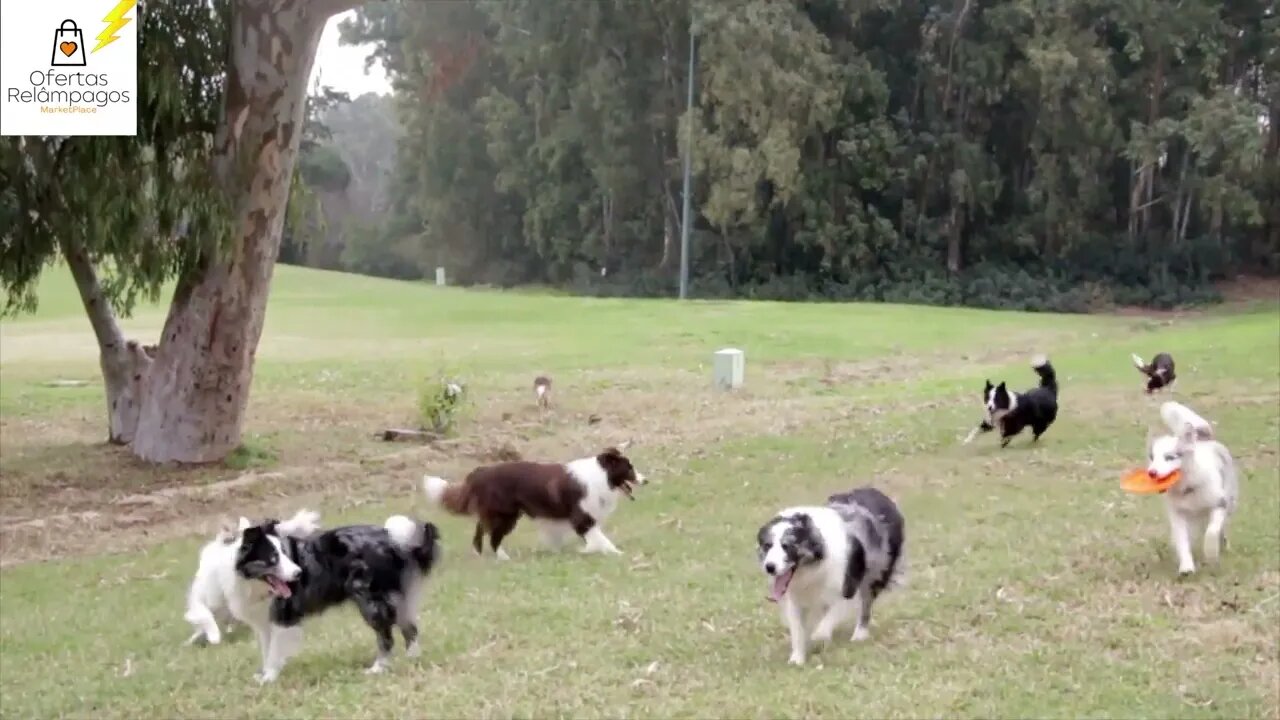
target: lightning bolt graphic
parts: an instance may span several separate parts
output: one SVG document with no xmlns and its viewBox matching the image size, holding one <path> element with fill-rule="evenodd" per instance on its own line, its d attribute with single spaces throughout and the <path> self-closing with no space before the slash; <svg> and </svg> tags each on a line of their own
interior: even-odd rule
<svg viewBox="0 0 1280 720">
<path fill-rule="evenodd" d="M 138 4 L 136 0 L 120 0 L 115 6 L 102 20 L 109 25 L 96 37 L 98 43 L 90 54 L 94 53 L 118 39 L 116 32 L 131 20 L 123 15 Z"/>
</svg>

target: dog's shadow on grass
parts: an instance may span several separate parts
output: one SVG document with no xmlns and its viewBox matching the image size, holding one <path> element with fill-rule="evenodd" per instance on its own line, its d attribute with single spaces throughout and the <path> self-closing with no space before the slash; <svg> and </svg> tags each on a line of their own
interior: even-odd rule
<svg viewBox="0 0 1280 720">
<path fill-rule="evenodd" d="M 981 447 L 966 446 L 962 443 L 959 448 L 967 449 L 969 454 L 979 457 L 1000 457 L 1001 454 L 1015 452 L 1029 452 L 1051 447 L 1042 440 L 1035 442 L 1020 442 L 1016 440 L 1003 447 L 997 442 L 991 446 Z"/>
<path fill-rule="evenodd" d="M 382 673 L 374 674 L 365 672 L 372 663 L 375 652 L 372 642 L 367 648 L 355 649 L 348 647 L 325 650 L 317 649 L 296 655 L 289 660 L 275 684 L 282 689 L 293 690 L 319 686 L 332 687 L 338 685 L 362 685 L 379 678 L 404 674 L 417 673 L 432 662 L 425 651 L 419 658 L 409 658 L 403 654 L 403 647 L 399 647 L 400 652 L 394 652 L 389 666 Z"/>
<path fill-rule="evenodd" d="M 183 646 L 205 651 L 229 645 L 238 645 L 244 642 L 256 642 L 251 629 L 241 625 L 237 625 L 230 629 L 222 628 L 220 642 L 216 645 L 212 645 L 203 637 L 197 640 L 185 642 Z"/>
</svg>

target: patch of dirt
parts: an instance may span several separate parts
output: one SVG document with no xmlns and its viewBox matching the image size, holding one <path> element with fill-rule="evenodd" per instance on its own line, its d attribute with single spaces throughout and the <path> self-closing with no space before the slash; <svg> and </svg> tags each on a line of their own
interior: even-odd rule
<svg viewBox="0 0 1280 720">
<path fill-rule="evenodd" d="M 1235 304 L 1244 304 L 1263 301 L 1280 302 L 1280 277 L 1266 277 L 1240 276 L 1235 279 L 1217 284 L 1219 290 L 1222 294 L 1225 302 Z"/>
<path fill-rule="evenodd" d="M 214 533 L 224 517 L 287 515 L 306 505 L 324 511 L 338 497 L 346 507 L 404 499 L 421 508 L 420 478 L 425 472 L 458 479 L 478 464 L 521 458 L 564 461 L 631 439 L 630 454 L 650 478 L 659 483 L 671 475 L 667 470 L 713 446 L 735 438 L 793 434 L 808 428 L 872 419 L 895 408 L 890 402 L 852 408 L 848 397 L 798 393 L 784 383 L 758 383 L 731 393 L 716 391 L 705 372 L 644 370 L 583 373 L 563 385 L 551 410 L 538 410 L 523 392 L 483 394 L 463 427 L 466 436 L 413 446 L 374 441 L 372 431 L 409 409 L 364 402 L 350 407 L 275 398 L 267 410 L 254 413 L 255 424 L 278 450 L 279 461 L 271 467 L 237 473 L 224 467 L 191 469 L 153 468 L 135 461 L 125 449 L 86 442 L 45 445 L 39 436 L 22 435 L 37 442 L 6 443 L 2 488 L 4 513 L 0 517 L 0 566 L 83 553 L 110 534 L 112 552 L 124 552 L 169 538 Z M 785 365 L 769 365 L 769 377 L 786 374 Z M 20 420 L 5 424 L 16 430 Z"/>
<path fill-rule="evenodd" d="M 1280 277 L 1266 277 L 1240 276 L 1234 279 L 1217 283 L 1216 287 L 1223 297 L 1223 303 L 1213 308 L 1217 310 L 1242 308 L 1265 302 L 1280 303 Z M 1141 317 L 1165 320 L 1201 316 L 1211 308 L 1201 307 L 1189 307 L 1164 310 L 1146 307 L 1118 306 L 1105 313 L 1126 317 Z"/>
<path fill-rule="evenodd" d="M 168 538 L 213 533 L 224 516 L 290 514 L 302 506 L 333 507 L 406 500 L 406 510 L 424 506 L 418 482 L 424 472 L 458 479 L 478 464 L 521 458 L 564 461 L 631 439 L 635 444 L 629 454 L 659 484 L 677 467 L 734 438 L 833 432 L 832 428 L 871 428 L 867 439 L 875 449 L 902 443 L 901 432 L 882 436 L 878 429 L 886 413 L 917 414 L 952 398 L 890 398 L 861 403 L 848 395 L 798 390 L 796 383 L 880 384 L 912 381 L 932 371 L 962 372 L 965 366 L 1021 362 L 1037 349 L 1037 337 L 1008 337 L 1002 344 L 962 358 L 938 353 L 830 364 L 819 359 L 762 364 L 747 387 L 727 394 L 713 389 L 707 370 L 618 370 L 578 373 L 558 387 L 556 404 L 540 411 L 524 389 L 480 388 L 459 438 L 409 446 L 373 440 L 374 431 L 413 415 L 413 398 L 372 399 L 353 392 L 269 389 L 253 409 L 249 441 L 270 450 L 276 460 L 245 472 L 220 467 L 188 469 L 156 468 L 137 462 L 125 449 L 102 444 L 96 418 L 71 416 L 66 423 L 24 418 L 0 421 L 3 449 L 0 469 L 0 566 L 93 551 L 109 534 L 112 550 L 122 552 Z M 1129 397 L 1100 392 L 1076 414 L 1107 417 L 1125 407 L 1144 416 Z M 1273 403 L 1276 394 L 1261 390 L 1253 399 Z"/>
<path fill-rule="evenodd" d="M 55 432 L 44 432 L 47 421 L 16 419 L 3 422 L 4 462 L 0 467 L 0 566 L 84 552 L 110 532 L 112 549 L 121 551 L 170 537 L 214 532 L 223 514 L 290 513 L 306 503 L 323 511 L 326 497 L 342 497 L 346 506 L 404 497 L 418 502 L 417 481 L 425 471 L 457 478 L 478 464 L 528 457 L 565 460 L 566 447 L 579 456 L 631 438 L 637 444 L 631 453 L 642 458 L 664 443 L 714 441 L 732 435 L 782 429 L 809 416 L 810 404 L 792 398 L 781 410 L 774 399 L 746 392 L 714 397 L 708 383 L 691 373 L 660 377 L 625 373 L 596 377 L 586 373 L 557 394 L 562 402 L 546 413 L 503 392 L 485 396 L 464 426 L 466 436 L 407 447 L 373 440 L 371 431 L 391 419 L 411 413 L 411 406 L 321 404 L 308 397 L 286 397 L 253 409 L 254 426 L 267 431 L 249 441 L 269 445 L 277 459 L 273 467 L 242 472 L 220 467 L 185 469 L 151 467 L 134 460 L 126 449 L 90 440 L 102 430 L 87 420 L 58 426 Z M 585 405 L 607 397 L 607 408 Z M 607 377 L 609 389 L 593 388 Z"/>
</svg>

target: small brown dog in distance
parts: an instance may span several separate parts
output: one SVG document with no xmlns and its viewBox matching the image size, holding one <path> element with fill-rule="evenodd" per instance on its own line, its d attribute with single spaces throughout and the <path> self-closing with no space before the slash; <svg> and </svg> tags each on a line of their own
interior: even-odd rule
<svg viewBox="0 0 1280 720">
<path fill-rule="evenodd" d="M 536 403 L 539 407 L 544 408 L 549 407 L 550 397 L 550 393 L 552 382 L 549 377 L 541 375 L 535 378 L 533 385 Z"/>
</svg>

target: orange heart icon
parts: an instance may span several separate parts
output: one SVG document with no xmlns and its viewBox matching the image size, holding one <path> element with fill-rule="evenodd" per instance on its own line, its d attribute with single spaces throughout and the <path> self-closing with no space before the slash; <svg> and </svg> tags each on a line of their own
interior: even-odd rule
<svg viewBox="0 0 1280 720">
<path fill-rule="evenodd" d="M 66 57 L 70 57 L 76 50 L 78 46 L 77 43 L 64 41 L 60 43 L 59 47 Z"/>
</svg>

